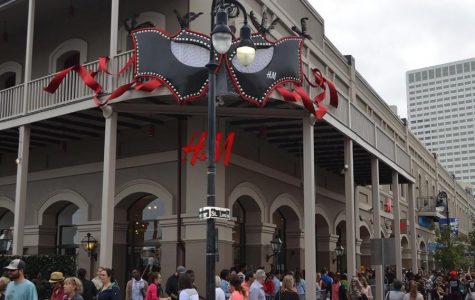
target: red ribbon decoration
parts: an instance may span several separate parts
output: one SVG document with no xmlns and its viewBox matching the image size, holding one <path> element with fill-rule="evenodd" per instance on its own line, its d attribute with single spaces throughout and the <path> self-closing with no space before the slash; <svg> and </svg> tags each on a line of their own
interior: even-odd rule
<svg viewBox="0 0 475 300">
<path fill-rule="evenodd" d="M 324 77 L 319 69 L 315 68 L 313 68 L 312 70 L 311 68 L 312 76 L 313 74 L 315 80 L 315 84 L 313 84 L 305 75 L 305 78 L 309 85 L 316 88 L 319 87 L 323 90 L 322 91 L 321 93 L 315 97 L 317 102 L 320 103 L 326 98 L 326 85 L 328 86 L 330 93 L 330 104 L 336 108 L 338 107 L 338 96 L 336 88 L 332 81 L 329 80 Z"/>
<path fill-rule="evenodd" d="M 322 119 L 327 112 L 327 108 L 322 103 L 318 101 L 316 96 L 315 101 L 318 107 L 318 110 L 315 109 L 315 106 L 307 92 L 301 86 L 297 86 L 291 91 L 281 85 L 280 85 L 275 88 L 283 97 L 285 101 L 294 102 L 301 102 L 307 110 L 311 113 L 316 116 L 317 119 Z"/>
<path fill-rule="evenodd" d="M 338 107 L 338 95 L 334 84 L 329 80 L 325 78 L 317 68 L 311 70 L 314 77 L 315 84 L 313 83 L 304 75 L 306 80 L 310 86 L 316 88 L 320 88 L 323 90 L 317 95 L 316 95 L 313 103 L 305 89 L 300 86 L 296 86 L 293 91 L 288 90 L 282 85 L 280 85 L 275 88 L 283 97 L 285 101 L 296 102 L 301 102 L 308 111 L 315 115 L 317 119 L 322 119 L 327 112 L 327 107 L 323 103 L 326 97 L 326 93 L 327 85 L 330 92 L 330 104 L 335 107 Z M 318 110 L 315 110 L 314 104 L 318 105 Z"/>
<path fill-rule="evenodd" d="M 90 73 L 88 71 L 84 66 L 80 65 L 76 65 L 61 71 L 57 73 L 47 87 L 44 88 L 45 91 L 49 93 L 53 93 L 57 90 L 64 79 L 69 72 L 73 71 L 79 74 L 84 83 L 97 94 L 102 93 L 102 86 L 95 80 L 93 75 Z"/>
<path fill-rule="evenodd" d="M 96 95 L 93 99 L 95 103 L 98 107 L 102 107 L 107 104 L 114 99 L 119 97 L 129 90 L 133 87 L 138 91 L 151 92 L 156 89 L 162 86 L 163 84 L 159 79 L 153 79 L 142 83 L 136 84 L 139 82 L 135 79 L 131 82 L 123 85 L 114 90 L 107 99 L 103 102 L 100 101 Z"/>
<path fill-rule="evenodd" d="M 94 74 L 93 77 L 99 73 L 99 72 L 103 72 L 110 75 L 113 75 L 108 69 L 107 65 L 110 60 L 110 58 L 106 56 L 100 56 L 99 59 L 99 66 L 98 70 L 90 74 Z M 128 68 L 136 64 L 136 56 L 134 51 L 131 56 L 127 62 L 116 75 L 118 76 L 125 72 Z"/>
</svg>

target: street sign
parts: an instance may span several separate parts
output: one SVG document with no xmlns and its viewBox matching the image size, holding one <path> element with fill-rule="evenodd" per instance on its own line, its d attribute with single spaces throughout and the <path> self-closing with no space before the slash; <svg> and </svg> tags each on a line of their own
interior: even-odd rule
<svg viewBox="0 0 475 300">
<path fill-rule="evenodd" d="M 383 265 L 383 267 L 389 265 L 395 265 L 396 263 L 395 242 L 395 238 L 385 238 L 381 239 L 371 239 L 371 265 Z"/>
<path fill-rule="evenodd" d="M 211 218 L 218 219 L 230 220 L 230 209 L 228 208 L 214 207 L 203 207 L 199 209 L 199 218 L 202 219 L 207 219 Z"/>
</svg>

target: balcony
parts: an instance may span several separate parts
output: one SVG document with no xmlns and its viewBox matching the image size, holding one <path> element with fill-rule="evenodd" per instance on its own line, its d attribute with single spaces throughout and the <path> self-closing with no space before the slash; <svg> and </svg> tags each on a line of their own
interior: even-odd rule
<svg viewBox="0 0 475 300">
<path fill-rule="evenodd" d="M 68 74 L 55 94 L 50 94 L 42 90 L 51 82 L 55 74 L 48 75 L 31 81 L 26 84 L 27 95 L 25 95 L 25 84 L 18 85 L 4 90 L 0 90 L 0 122 L 28 115 L 58 107 L 90 99 L 94 96 L 94 92 L 85 85 L 77 73 L 73 72 Z M 125 72 L 116 80 L 110 81 L 106 74 L 100 73 L 96 76 L 96 80 L 102 85 L 105 93 L 109 93 L 119 86 L 132 80 L 133 76 L 133 70 L 131 68 Z M 120 54 L 115 58 L 114 64 L 110 63 L 118 68 L 111 68 L 113 73 L 117 73 L 119 66 L 124 66 L 131 56 L 132 51 L 128 51 Z M 98 61 L 88 63 L 84 66 L 90 71 L 94 71 L 98 69 Z"/>
<path fill-rule="evenodd" d="M 437 221 L 441 218 L 445 218 L 444 214 L 445 208 L 442 206 L 437 206 L 436 196 L 427 196 L 425 197 L 417 197 L 417 212 L 419 217 L 427 217 L 431 218 L 435 221 Z"/>
</svg>

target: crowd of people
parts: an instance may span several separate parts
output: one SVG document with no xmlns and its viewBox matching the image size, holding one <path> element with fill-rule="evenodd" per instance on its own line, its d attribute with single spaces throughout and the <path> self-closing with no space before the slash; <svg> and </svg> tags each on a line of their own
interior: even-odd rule
<svg viewBox="0 0 475 300">
<path fill-rule="evenodd" d="M 374 270 L 369 269 L 359 272 L 357 276 L 350 278 L 345 274 L 329 272 L 324 268 L 321 272 L 316 274 L 316 292 L 308 291 L 305 286 L 304 272 L 266 272 L 261 268 L 252 272 L 244 267 L 239 269 L 234 268 L 222 270 L 215 280 L 215 300 L 303 300 L 307 299 L 328 300 L 380 300 L 374 297 L 370 282 L 374 283 Z M 76 277 L 64 277 L 62 271 L 51 272 L 49 281 L 52 288 L 50 300 L 122 300 L 124 295 L 126 300 L 194 300 L 206 299 L 195 285 L 195 272 L 179 265 L 175 271 L 167 280 L 163 289 L 161 273 L 157 272 L 142 273 L 137 269 L 131 270 L 131 278 L 126 284 L 124 294 L 115 280 L 111 269 L 98 267 L 95 279 L 87 280 L 85 269 L 79 269 Z M 421 271 L 414 273 L 408 270 L 401 279 L 396 278 L 394 269 L 387 269 L 385 273 L 384 300 L 475 300 L 475 272 L 459 270 L 445 273 L 440 271 L 430 273 Z M 38 300 L 35 284 L 25 278 L 26 263 L 20 259 L 14 259 L 4 268 L 9 277 L 0 277 L 0 300 Z"/>
<path fill-rule="evenodd" d="M 398 279 L 395 275 L 395 269 L 385 269 L 385 281 L 383 289 L 384 296 L 384 300 L 475 300 L 475 272 L 459 270 L 447 272 L 438 271 L 426 272 L 420 270 L 416 273 L 403 270 L 404 278 Z M 358 299 L 366 300 L 377 299 L 374 294 L 375 285 L 375 272 L 371 269 L 367 269 L 358 273 L 358 275 L 350 279 L 344 274 L 327 272 L 324 268 L 321 273 L 317 273 L 317 300 L 349 300 Z M 370 283 L 374 283 L 372 290 Z"/>
</svg>

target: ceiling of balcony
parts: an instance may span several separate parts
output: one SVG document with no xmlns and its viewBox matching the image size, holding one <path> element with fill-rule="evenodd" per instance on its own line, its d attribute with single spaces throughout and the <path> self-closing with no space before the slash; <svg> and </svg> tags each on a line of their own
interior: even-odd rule
<svg viewBox="0 0 475 300">
<path fill-rule="evenodd" d="M 243 132 L 254 135 L 290 154 L 295 159 L 299 161 L 302 157 L 303 148 L 302 133 L 302 123 L 300 118 L 268 114 L 268 112 L 281 112 L 285 109 L 286 114 L 301 113 L 300 108 L 281 101 L 273 101 L 265 108 L 259 109 L 233 96 L 224 97 L 225 108 L 218 108 L 218 116 L 225 119 L 230 128 L 237 128 Z M 50 145 L 57 145 L 61 148 L 63 144 L 90 138 L 104 138 L 104 119 L 99 109 L 92 109 L 62 116 L 34 123 L 31 132 L 31 148 L 46 147 Z M 206 114 L 206 101 L 201 101 L 191 105 L 177 106 L 170 97 L 150 98 L 124 102 L 116 107 L 119 112 L 118 129 L 119 133 L 130 130 L 145 129 L 151 125 L 158 126 L 163 125 L 165 120 L 173 116 L 181 115 Z M 339 176 L 344 176 L 344 135 L 325 121 L 318 121 L 314 127 L 315 141 L 315 158 L 317 166 Z M 354 142 L 354 173 L 356 185 L 371 185 L 371 155 L 358 144 Z M 18 148 L 18 129 L 0 130 L 0 152 L 16 153 Z M 380 161 L 380 184 L 391 184 L 392 176 L 392 170 Z M 400 177 L 400 182 L 404 182 L 404 178 Z"/>
</svg>

